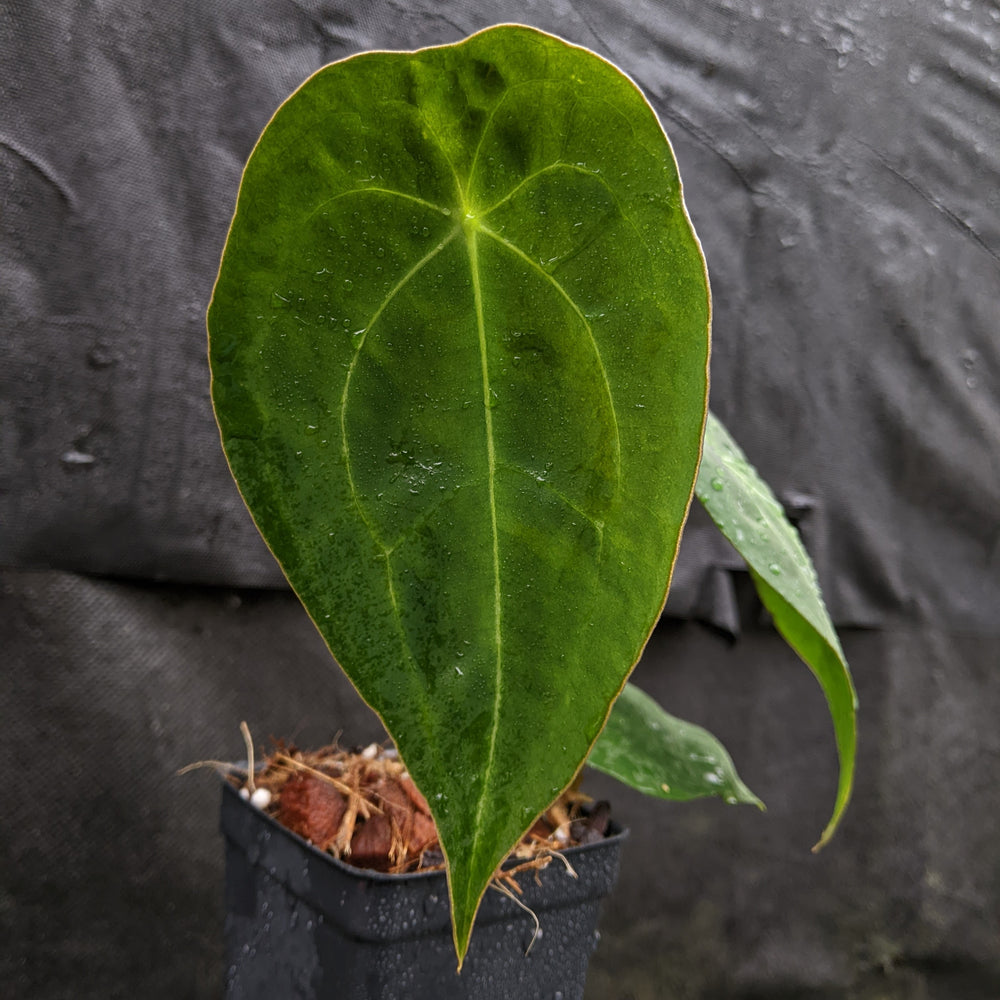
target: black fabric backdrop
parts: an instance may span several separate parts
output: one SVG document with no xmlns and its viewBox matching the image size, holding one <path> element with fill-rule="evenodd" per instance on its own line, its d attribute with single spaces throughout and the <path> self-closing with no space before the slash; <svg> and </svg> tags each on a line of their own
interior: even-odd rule
<svg viewBox="0 0 1000 1000">
<path fill-rule="evenodd" d="M 648 95 L 674 141 L 691 213 L 709 259 L 715 304 L 712 402 L 799 522 L 845 642 L 863 699 L 859 793 L 842 834 L 822 856 L 807 855 L 832 800 L 833 746 L 816 686 L 761 619 L 736 558 L 697 510 L 684 542 L 668 613 L 636 677 L 670 707 L 718 731 L 770 811 L 765 817 L 711 803 L 674 808 L 613 789 L 621 817 L 636 829 L 590 980 L 592 997 L 1000 997 L 1000 839 L 992 832 L 998 815 L 1000 572 L 1000 6 L 984 0 L 774 0 L 604 0 L 281 2 L 42 3 L 0 0 L 0 626 L 3 786 L 0 993 L 31 998 L 219 995 L 221 849 L 214 835 L 214 786 L 208 776 L 173 777 L 191 759 L 239 754 L 238 720 L 265 734 L 369 739 L 376 725 L 332 665 L 256 534 L 225 468 L 208 400 L 203 318 L 244 159 L 279 101 L 321 64 L 361 50 L 444 43 L 503 19 L 530 23 L 591 47 L 626 70 Z"/>
</svg>

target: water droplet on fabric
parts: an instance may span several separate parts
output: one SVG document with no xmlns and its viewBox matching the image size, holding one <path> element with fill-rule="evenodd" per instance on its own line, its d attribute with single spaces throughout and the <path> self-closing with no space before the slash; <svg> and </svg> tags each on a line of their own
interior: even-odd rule
<svg viewBox="0 0 1000 1000">
<path fill-rule="evenodd" d="M 60 461 L 69 466 L 85 466 L 92 465 L 96 460 L 94 455 L 84 452 L 74 448 L 63 453 L 60 457 Z"/>
</svg>

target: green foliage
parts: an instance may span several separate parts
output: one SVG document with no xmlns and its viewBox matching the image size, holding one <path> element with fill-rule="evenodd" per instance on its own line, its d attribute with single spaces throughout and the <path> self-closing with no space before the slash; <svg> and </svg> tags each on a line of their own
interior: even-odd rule
<svg viewBox="0 0 1000 1000">
<path fill-rule="evenodd" d="M 703 458 L 696 485 L 697 494 L 716 524 L 747 562 L 760 598 L 773 617 L 778 630 L 812 670 L 821 685 L 831 713 L 840 762 L 840 774 L 833 814 L 816 847 L 820 847 L 830 839 L 849 800 L 853 781 L 856 747 L 856 695 L 844 655 L 821 595 L 815 569 L 797 533 L 766 483 L 762 480 L 718 418 L 710 413 L 705 434 Z"/>
<path fill-rule="evenodd" d="M 625 686 L 588 761 L 591 766 L 648 795 L 676 801 L 712 796 L 720 797 L 730 804 L 747 803 L 763 808 L 763 804 L 740 779 L 729 755 L 720 742 L 705 729 L 668 714 L 650 697 L 630 683 Z"/>
<path fill-rule="evenodd" d="M 706 410 L 709 300 L 704 262 L 684 208 L 671 149 L 652 110 L 632 83 L 606 60 L 532 29 L 506 26 L 479 33 L 458 44 L 408 53 L 367 53 L 330 66 L 310 78 L 276 113 L 248 161 L 209 314 L 213 401 L 231 469 L 258 527 L 342 668 L 383 721 L 431 806 L 446 854 L 457 952 L 463 957 L 482 892 L 511 846 L 581 767 L 660 613 L 694 483 Z"/>
<path fill-rule="evenodd" d="M 703 259 L 685 211 L 672 152 L 651 109 L 625 76 L 593 54 L 531 29 L 505 26 L 448 46 L 409 53 L 369 53 L 329 66 L 312 77 L 278 110 L 247 164 L 209 315 L 213 399 L 228 461 L 257 525 L 341 666 L 385 724 L 432 808 L 448 862 L 456 945 L 461 962 L 483 891 L 497 864 L 586 760 L 646 793 L 679 800 L 708 794 L 759 805 L 714 736 L 669 715 L 625 682 L 662 607 L 696 473 L 706 403 L 709 299 Z M 805 551 L 776 501 L 719 422 L 709 418 L 696 493 L 745 560 L 777 627 L 817 675 L 830 706 L 841 766 L 836 804 L 821 844 L 832 834 L 850 795 L 855 753 L 855 700 L 850 676 Z"/>
<path fill-rule="evenodd" d="M 856 697 L 846 661 L 822 598 L 814 568 L 799 536 L 770 490 L 716 416 L 709 412 L 696 491 L 713 520 L 746 561 L 763 604 L 771 612 L 777 629 L 818 678 L 830 709 L 840 761 L 840 771 L 833 813 L 815 849 L 822 847 L 834 833 L 851 795 L 856 753 Z M 589 759 L 590 764 L 644 793 L 665 798 L 692 798 L 718 794 L 732 802 L 760 803 L 739 780 L 723 747 L 707 732 L 668 715 L 648 697 L 627 685 Z M 719 771 L 694 766 L 711 754 L 719 761 Z M 705 741 L 705 749 L 687 749 L 687 739 Z"/>
</svg>

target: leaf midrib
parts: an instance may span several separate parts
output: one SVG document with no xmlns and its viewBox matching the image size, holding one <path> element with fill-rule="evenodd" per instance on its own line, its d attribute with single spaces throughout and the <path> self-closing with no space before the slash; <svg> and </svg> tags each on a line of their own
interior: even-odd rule
<svg viewBox="0 0 1000 1000">
<path fill-rule="evenodd" d="M 491 395 L 485 322 L 477 243 L 479 226 L 476 220 L 467 213 L 463 226 L 465 233 L 469 258 L 481 362 L 485 434 L 487 450 L 487 484 L 491 527 L 494 580 L 494 639 L 496 651 L 495 685 L 489 746 L 475 817 L 475 843 L 479 843 L 483 825 L 483 815 L 493 774 L 499 728 L 503 672 L 502 615 L 498 529 L 495 490 L 496 458 L 492 416 Z"/>
</svg>

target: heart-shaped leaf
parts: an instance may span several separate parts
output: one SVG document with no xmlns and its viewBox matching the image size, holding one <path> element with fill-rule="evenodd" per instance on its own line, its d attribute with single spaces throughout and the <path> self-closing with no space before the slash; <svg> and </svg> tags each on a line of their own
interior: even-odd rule
<svg viewBox="0 0 1000 1000">
<path fill-rule="evenodd" d="M 432 809 L 447 859 L 457 953 L 463 957 L 481 895 L 508 850 L 581 767 L 661 610 L 695 477 L 706 405 L 709 299 L 703 258 L 684 209 L 675 162 L 655 114 L 623 73 L 592 53 L 532 29 L 504 25 L 452 45 L 406 53 L 370 52 L 327 67 L 309 79 L 275 114 L 248 161 L 209 314 L 213 399 L 229 464 L 257 525 L 341 666 L 383 721 Z"/>
<path fill-rule="evenodd" d="M 593 767 L 648 795 L 676 801 L 684 801 L 717 795 L 730 804 L 747 803 L 763 808 L 763 804 L 741 780 L 728 753 L 720 742 L 706 729 L 668 714 L 647 694 L 629 682 L 615 703 L 607 724 L 591 753 L 588 763 Z"/>
<path fill-rule="evenodd" d="M 815 674 L 824 692 L 832 718 L 840 763 L 840 773 L 833 813 L 815 849 L 822 847 L 832 836 L 849 801 L 852 787 L 856 752 L 856 696 L 846 660 L 822 598 L 814 566 L 799 537 L 775 497 L 718 418 L 710 413 L 705 434 L 703 459 L 697 480 L 696 493 L 714 521 L 747 563 L 760 598 L 773 617 L 777 629 Z"/>
</svg>

